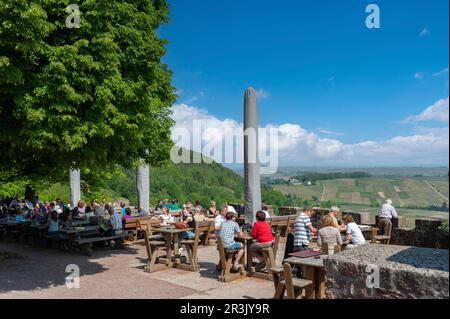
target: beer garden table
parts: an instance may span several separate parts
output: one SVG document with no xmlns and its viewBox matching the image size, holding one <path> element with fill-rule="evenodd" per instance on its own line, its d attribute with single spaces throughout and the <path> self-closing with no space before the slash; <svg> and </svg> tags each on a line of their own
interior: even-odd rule
<svg viewBox="0 0 450 319">
<path fill-rule="evenodd" d="M 251 268 L 253 263 L 251 254 L 250 253 L 250 246 L 257 240 L 245 231 L 243 237 L 236 238 L 236 241 L 243 243 L 245 248 L 245 263 L 246 263 L 245 267 L 247 271 L 250 271 L 250 267 Z"/>
<path fill-rule="evenodd" d="M 307 289 L 313 289 L 312 293 L 307 293 L 307 295 L 315 296 L 316 299 L 323 299 L 325 296 L 325 273 L 323 259 L 326 255 L 319 255 L 321 256 L 307 258 L 291 257 L 288 258 L 283 261 L 284 263 L 288 263 L 294 266 L 305 266 L 305 277 L 313 282 L 313 286 Z"/>
<path fill-rule="evenodd" d="M 159 233 L 165 236 L 166 248 L 166 258 L 158 258 L 161 260 L 165 260 L 167 267 L 179 268 L 187 270 L 191 270 L 191 266 L 186 264 L 182 264 L 179 254 L 179 235 L 186 231 L 192 231 L 192 228 L 180 229 L 173 226 L 163 226 L 157 227 L 151 230 L 155 233 Z M 174 258 L 174 262 L 172 262 L 172 255 Z M 173 249 L 171 248 L 173 243 Z"/>
</svg>

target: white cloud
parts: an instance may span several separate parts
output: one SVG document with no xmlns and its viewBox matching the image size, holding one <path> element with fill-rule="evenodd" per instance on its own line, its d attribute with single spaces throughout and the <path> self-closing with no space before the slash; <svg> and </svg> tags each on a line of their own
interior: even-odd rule
<svg viewBox="0 0 450 319">
<path fill-rule="evenodd" d="M 401 123 L 406 124 L 416 122 L 428 121 L 433 120 L 443 122 L 449 122 L 449 98 L 447 97 L 446 99 L 442 99 L 436 102 L 432 105 L 426 108 L 421 114 L 417 115 L 412 115 L 403 120 Z"/>
<path fill-rule="evenodd" d="M 418 80 L 424 79 L 423 78 L 425 75 L 426 74 L 422 72 L 418 72 L 414 74 L 414 78 Z"/>
<path fill-rule="evenodd" d="M 269 97 L 269 93 L 266 90 L 262 89 L 259 89 L 255 90 L 255 91 L 257 98 L 264 99 L 268 98 Z"/>
<path fill-rule="evenodd" d="M 424 37 L 430 35 L 431 33 L 427 27 L 423 29 L 419 34 L 420 37 Z"/>
<path fill-rule="evenodd" d="M 280 165 L 296 165 L 300 166 L 311 165 L 319 166 L 324 165 L 355 165 L 359 166 L 366 165 L 438 165 L 448 162 L 449 150 L 449 128 L 424 128 L 410 135 L 402 136 L 396 136 L 386 140 L 378 141 L 369 140 L 351 144 L 347 144 L 337 139 L 323 138 L 312 132 L 306 130 L 298 124 L 286 123 L 281 125 L 268 125 L 264 128 L 278 128 L 278 148 Z M 173 118 L 176 122 L 174 129 L 184 128 L 192 133 L 194 120 L 202 120 L 202 143 L 221 141 L 224 137 L 225 129 L 242 130 L 243 123 L 232 119 L 219 119 L 205 110 L 184 104 L 180 104 L 173 107 Z M 260 139 L 260 145 L 265 145 L 267 137 L 263 135 Z M 186 143 L 179 145 L 189 147 Z M 242 148 L 236 151 L 242 153 Z"/>
<path fill-rule="evenodd" d="M 449 68 L 447 68 L 449 67 L 445 68 L 437 72 L 432 74 L 433 77 L 435 77 L 439 76 L 443 74 L 449 73 Z"/>
</svg>

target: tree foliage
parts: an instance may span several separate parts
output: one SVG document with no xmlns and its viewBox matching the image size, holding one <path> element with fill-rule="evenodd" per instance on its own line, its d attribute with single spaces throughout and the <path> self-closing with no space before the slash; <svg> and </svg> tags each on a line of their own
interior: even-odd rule
<svg viewBox="0 0 450 319">
<path fill-rule="evenodd" d="M 171 84 L 171 73 L 161 59 L 165 52 L 165 41 L 157 36 L 156 31 L 160 25 L 168 21 L 168 6 L 166 0 L 0 0 L 0 119 L 0 144 L 2 148 L 0 159 L 1 179 L 7 180 L 25 176 L 31 179 L 38 179 L 42 176 L 56 178 L 66 177 L 69 166 L 89 169 L 92 174 L 105 170 L 116 164 L 126 167 L 134 166 L 140 158 L 156 167 L 168 159 L 171 146 L 170 129 L 173 123 L 170 117 L 170 108 L 175 98 Z M 64 9 L 70 4 L 78 4 L 81 14 L 80 28 L 67 28 L 66 23 L 67 14 Z"/>
</svg>

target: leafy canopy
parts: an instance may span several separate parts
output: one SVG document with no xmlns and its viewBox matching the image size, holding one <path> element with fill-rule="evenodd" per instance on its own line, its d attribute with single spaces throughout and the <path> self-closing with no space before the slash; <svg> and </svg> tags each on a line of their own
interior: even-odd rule
<svg viewBox="0 0 450 319">
<path fill-rule="evenodd" d="M 171 85 L 171 73 L 166 65 L 160 61 L 165 52 L 165 41 L 157 36 L 156 31 L 160 25 L 168 21 L 168 3 L 164 0 L 0 0 L 0 121 L 0 143 L 2 151 L 0 158 L 0 179 L 14 179 L 23 176 L 38 179 L 42 176 L 57 178 L 66 177 L 69 166 L 101 172 L 115 165 L 127 167 L 134 166 L 140 158 L 150 165 L 157 166 L 168 159 L 171 146 L 170 129 L 174 122 L 170 119 L 171 107 L 175 99 L 174 89 Z M 66 21 L 68 14 L 65 10 L 69 4 L 77 4 L 80 9 L 80 28 L 67 28 Z"/>
</svg>

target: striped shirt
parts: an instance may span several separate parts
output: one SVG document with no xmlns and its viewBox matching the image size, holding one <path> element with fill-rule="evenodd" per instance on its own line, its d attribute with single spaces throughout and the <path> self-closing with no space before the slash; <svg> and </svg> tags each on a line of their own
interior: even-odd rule
<svg viewBox="0 0 450 319">
<path fill-rule="evenodd" d="M 294 246 L 298 246 L 309 245 L 310 237 L 310 232 L 308 226 L 312 224 L 309 217 L 302 212 L 300 214 L 295 221 L 294 228 L 295 226 L 294 242 Z"/>
</svg>

